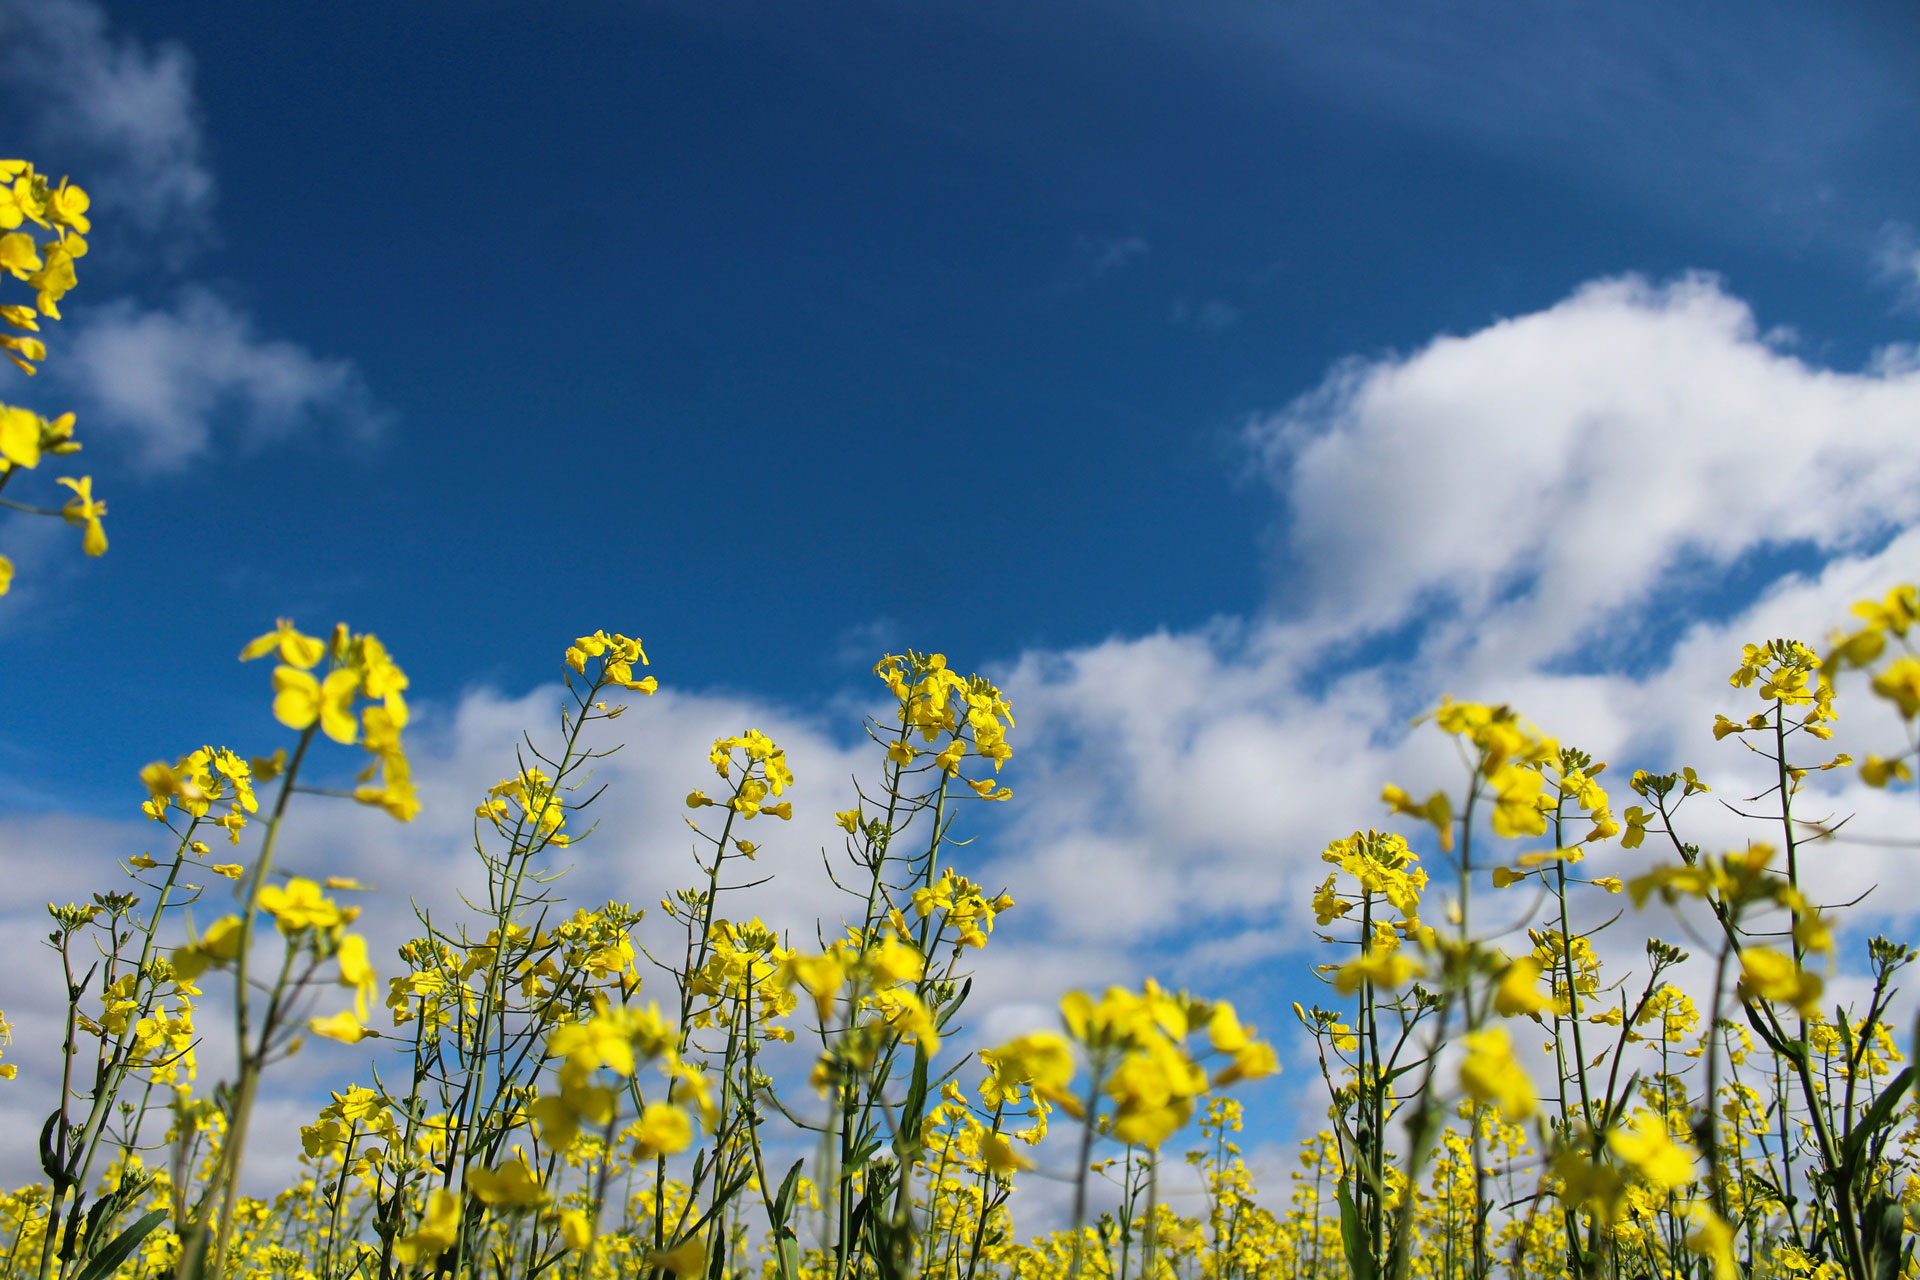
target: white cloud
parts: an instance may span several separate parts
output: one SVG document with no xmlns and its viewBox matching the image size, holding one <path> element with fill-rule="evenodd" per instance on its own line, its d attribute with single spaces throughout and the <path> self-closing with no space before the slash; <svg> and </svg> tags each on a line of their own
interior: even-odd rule
<svg viewBox="0 0 1920 1280">
<path fill-rule="evenodd" d="M 1920 373 L 1899 367 L 1855 374 L 1816 368 L 1759 340 L 1751 310 L 1708 277 L 1692 276 L 1661 287 L 1633 278 L 1596 282 L 1549 310 L 1501 322 L 1467 337 L 1442 337 L 1412 357 L 1344 367 L 1313 394 L 1251 429 L 1290 514 L 1284 545 L 1315 630 L 1331 635 L 1456 613 L 1454 644 L 1467 629 L 1503 628 L 1498 646 L 1482 634 L 1473 643 L 1507 663 L 1542 663 L 1629 620 L 1691 563 L 1703 567 L 1705 582 L 1752 553 L 1805 543 L 1825 554 L 1865 545 L 1920 514 L 1920 450 L 1913 447 Z"/>
<path fill-rule="evenodd" d="M 177 43 L 150 47 L 111 30 L 104 11 L 85 0 L 38 0 L 0 7 L 0 79 L 16 102 L 15 128 L 47 153 L 37 159 L 44 168 L 71 174 L 95 194 L 104 218 L 128 218 L 148 232 L 203 236 L 216 186 L 205 161 L 199 107 L 192 88 L 193 62 Z"/>
<path fill-rule="evenodd" d="M 1435 342 L 1412 356 L 1342 366 L 1324 386 L 1250 431 L 1289 516 L 1277 543 L 1294 580 L 1270 617 L 1024 656 L 1005 678 L 1022 718 L 1013 826 L 993 846 L 1032 928 L 1064 949 L 1090 945 L 1123 959 L 1121 978 L 1152 963 L 1203 990 L 1270 966 L 1274 929 L 1293 953 L 1309 943 L 1305 899 L 1326 870 L 1317 857 L 1330 839 L 1385 820 L 1378 788 L 1391 779 L 1417 791 L 1458 782 L 1458 763 L 1432 729 L 1410 732 L 1405 721 L 1443 693 L 1514 702 L 1547 730 L 1616 762 L 1616 792 L 1631 768 L 1693 762 L 1743 796 L 1766 787 L 1736 743 L 1714 744 L 1706 726 L 1738 700 L 1725 679 L 1743 642 L 1780 633 L 1820 639 L 1853 600 L 1914 576 L 1920 532 L 1910 529 L 1920 502 L 1920 377 L 1898 360 L 1852 374 L 1814 367 L 1765 343 L 1746 306 L 1697 276 L 1661 288 L 1631 280 L 1595 283 L 1554 308 Z M 1830 773 L 1814 789 L 1865 833 L 1904 835 L 1907 805 Z M 1823 894 L 1839 901 L 1886 877 L 1893 865 L 1885 850 L 1842 845 L 1813 869 Z M 1735 589 L 1725 570 L 1779 547 L 1804 547 L 1821 570 Z M 1898 736 L 1870 697 L 1853 690 L 1838 747 L 1887 750 Z M 1735 844 L 1757 834 L 1716 807 L 1693 806 L 1701 842 Z M 1622 663 L 1594 642 L 1643 636 L 1656 609 L 1667 640 Z M 1862 919 L 1905 918 L 1907 906 L 1883 893 Z"/>
<path fill-rule="evenodd" d="M 209 446 L 216 433 L 253 445 L 335 424 L 362 435 L 384 420 L 350 360 L 318 356 L 297 343 L 264 335 L 252 315 L 203 287 L 188 284 L 169 307 L 156 309 L 128 298 L 99 300 L 96 282 L 139 277 L 146 295 L 156 283 L 175 281 L 214 237 L 215 180 L 209 167 L 191 56 L 176 43 L 151 46 L 112 28 L 104 11 L 90 0 L 43 0 L 0 6 L 0 104 L 18 123 L 18 147 L 43 170 L 69 175 L 95 196 L 92 268 L 66 307 L 70 320 L 49 337 L 48 377 L 87 414 L 82 431 L 101 426 L 136 444 L 137 461 L 152 470 L 180 465 Z"/>
<path fill-rule="evenodd" d="M 125 298 L 88 310 L 50 371 L 78 399 L 85 425 L 118 433 L 137 447 L 141 463 L 156 470 L 179 466 L 210 447 L 218 427 L 243 444 L 260 444 L 333 425 L 361 435 L 377 430 L 383 419 L 351 361 L 318 357 L 296 343 L 260 337 L 250 316 L 205 289 L 188 287 L 170 309 L 147 309 Z"/>
</svg>

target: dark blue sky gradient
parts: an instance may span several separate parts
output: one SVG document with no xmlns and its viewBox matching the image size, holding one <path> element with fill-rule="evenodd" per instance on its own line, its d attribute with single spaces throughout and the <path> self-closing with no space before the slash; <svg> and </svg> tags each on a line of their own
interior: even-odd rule
<svg viewBox="0 0 1920 1280">
<path fill-rule="evenodd" d="M 1505 5 L 1398 6 L 1113 3 L 495 4 L 111 6 L 116 24 L 192 52 L 218 193 L 215 239 L 186 274 L 249 306 L 264 332 L 355 362 L 390 423 L 372 442 L 344 432 L 217 452 L 167 476 L 117 468 L 106 441 L 87 456 L 112 504 L 113 551 L 6 626 L 10 699 L 0 752 L 16 806 L 119 807 L 146 759 L 257 730 L 266 674 L 232 666 L 239 644 L 283 613 L 316 630 L 341 617 L 385 637 L 429 702 L 487 680 L 518 689 L 546 676 L 565 637 L 601 625 L 645 636 L 664 682 L 813 700 L 841 687 L 885 645 L 942 648 L 970 667 L 1049 647 L 1286 606 L 1283 515 L 1237 443 L 1243 423 L 1312 389 L 1340 358 L 1378 355 L 1551 304 L 1596 275 L 1717 270 L 1769 325 L 1793 325 L 1809 357 L 1847 367 L 1918 327 L 1873 275 L 1873 239 L 1888 221 L 1920 219 L 1914 116 L 1920 32 L 1897 5 L 1817 18 L 1795 7 L 1566 6 L 1549 19 Z M 182 276 L 102 269 L 72 302 L 131 292 L 165 302 Z"/>
</svg>

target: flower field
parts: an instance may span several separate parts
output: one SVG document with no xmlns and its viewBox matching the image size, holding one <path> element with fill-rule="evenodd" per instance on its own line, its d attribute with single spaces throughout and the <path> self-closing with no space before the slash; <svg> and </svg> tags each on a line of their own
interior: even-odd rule
<svg viewBox="0 0 1920 1280">
<path fill-rule="evenodd" d="M 275 859 L 286 831 L 355 804 L 408 824 L 422 806 L 408 758 L 408 657 L 345 625 L 306 632 L 287 619 L 237 648 L 260 705 L 258 736 L 157 759 L 126 785 L 152 836 L 114 884 L 76 884 L 46 923 L 67 984 L 58 1078 L 0 1070 L 46 1119 L 33 1141 L 42 1177 L 0 1198 L 4 1274 L 21 1277 L 648 1277 L 652 1280 L 1082 1280 L 1481 1280 L 1488 1276 L 1887 1279 L 1913 1275 L 1920 1122 L 1898 985 L 1916 950 L 1894 937 L 1841 956 L 1846 907 L 1810 897 L 1802 872 L 1846 834 L 1802 795 L 1816 771 L 1855 770 L 1870 787 L 1911 787 L 1914 752 L 1855 761 L 1828 746 L 1840 714 L 1895 718 L 1920 748 L 1920 595 L 1898 585 L 1839 618 L 1732 653 L 1715 744 L 1763 760 L 1772 783 L 1758 794 L 1724 795 L 1711 759 L 1659 773 L 1593 757 L 1508 706 L 1443 700 L 1421 722 L 1458 750 L 1458 784 L 1420 798 L 1389 782 L 1350 834 L 1332 830 L 1311 907 L 1323 993 L 1284 1028 L 1244 1022 L 1231 992 L 1119 986 L 1065 995 L 1055 1027 L 984 1045 L 964 1028 L 974 963 L 1022 887 L 974 882 L 969 848 L 1017 783 L 1017 709 L 993 682 L 918 650 L 879 657 L 867 772 L 850 788 L 795 775 L 780 745 L 750 725 L 715 725 L 706 788 L 654 801 L 684 809 L 695 854 L 654 904 L 562 905 L 568 852 L 594 835 L 594 763 L 646 728 L 649 658 L 639 639 L 606 630 L 554 642 L 566 702 L 518 744 L 518 769 L 473 799 L 473 857 L 485 892 L 414 903 L 416 935 L 385 954 L 356 929 L 364 886 L 349 877 L 289 875 Z M 86 193 L 21 161 L 0 161 L 3 347 L 24 375 L 37 372 L 91 230 Z M 49 477 L 79 448 L 74 417 L 0 403 L 0 502 L 74 527 L 86 556 L 106 553 L 105 508 L 87 475 Z M 1280 1179 L 1256 1186 L 1234 1087 L 1278 1072 L 1283 1041 L 1319 1067 L 1324 1115 Z M 258 1100 L 277 1069 L 316 1038 L 360 1047 L 368 1059 L 293 1135 L 261 1131 Z M 828 876 L 845 906 L 807 937 L 773 929 L 736 906 L 749 886 Z M 832 807 L 842 840 L 819 865 L 780 839 L 797 803 Z M 258 1195 L 246 1162 L 267 1144 L 299 1142 L 298 1180 Z M 1752 833 L 1739 848 L 1694 843 L 1689 824 L 1724 801 Z M 1019 1187 L 1056 1187 L 1061 1226 L 1040 1234 L 1016 1221 Z M 637 937 L 641 915 L 669 922 L 664 949 Z M 1843 964 L 1867 976 L 1839 1001 L 1827 989 Z M 360 771 L 351 789 L 316 783 L 346 760 Z M 211 1042 L 232 1046 L 230 1070 L 200 1069 Z"/>
</svg>

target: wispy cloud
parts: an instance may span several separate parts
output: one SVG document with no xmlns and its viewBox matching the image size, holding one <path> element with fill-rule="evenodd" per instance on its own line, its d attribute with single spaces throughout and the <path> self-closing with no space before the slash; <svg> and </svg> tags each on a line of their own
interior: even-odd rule
<svg viewBox="0 0 1920 1280">
<path fill-rule="evenodd" d="M 1070 258 L 1074 275 L 1083 281 L 1096 280 L 1121 271 L 1150 252 L 1150 244 L 1144 237 L 1137 235 L 1076 235 L 1070 244 Z"/>
<path fill-rule="evenodd" d="M 385 420 L 351 361 L 318 357 L 299 344 L 261 337 L 251 316 L 204 289 L 187 287 L 170 309 L 146 309 L 125 298 L 88 311 L 56 369 L 59 385 L 76 397 L 90 427 L 104 428 L 132 444 L 142 465 L 157 471 L 180 466 L 207 450 L 217 433 L 244 448 L 328 427 L 362 435 L 377 431 Z"/>
<path fill-rule="evenodd" d="M 1854 250 L 1888 214 L 1887 149 L 1906 148 L 1920 91 L 1907 66 L 1908 49 L 1899 31 L 1876 34 L 1868 11 L 1712 3 L 1686 6 L 1575 2 L 1544 11 L 1508 0 L 1476 0 L 1439 9 L 1364 1 L 1352 5 L 1263 7 L 1230 28 L 1240 57 L 1283 60 L 1295 82 L 1324 97 L 1477 150 L 1522 157 L 1565 181 L 1713 226 L 1722 235 L 1832 240 Z"/>
<path fill-rule="evenodd" d="M 73 175 L 97 195 L 102 218 L 130 220 L 149 233 L 203 237 L 208 230 L 216 183 L 208 166 L 190 55 L 177 43 L 150 47 L 111 30 L 104 11 L 85 0 L 39 0 L 0 7 L 0 78 L 13 105 L 17 145 L 29 139 L 47 152 L 42 164 Z"/>
<path fill-rule="evenodd" d="M 1882 228 L 1875 247 L 1874 262 L 1881 279 L 1896 288 L 1900 306 L 1909 309 L 1920 309 L 1920 239 L 1911 225 L 1893 220 Z"/>
<path fill-rule="evenodd" d="M 1201 301 L 1181 297 L 1171 307 L 1171 318 L 1174 324 L 1216 334 L 1224 332 L 1238 323 L 1241 317 L 1241 309 L 1224 299 L 1215 298 Z"/>
<path fill-rule="evenodd" d="M 135 464 L 158 470 L 185 462 L 219 436 L 254 444 L 332 425 L 368 435 L 386 419 L 350 360 L 316 355 L 295 342 L 270 336 L 250 313 L 199 284 L 181 283 L 215 240 L 216 181 L 210 167 L 190 54 L 177 44 L 149 45 L 113 29 L 103 9 L 88 0 L 41 0 L 0 6 L 0 104 L 19 125 L 13 142 L 44 168 L 69 175 L 96 195 L 93 280 L 136 277 L 145 296 L 160 282 L 179 284 L 173 304 L 159 309 L 125 298 L 100 300 L 85 287 L 68 302 L 69 322 L 52 338 L 48 377 L 87 414 L 82 430 L 100 425 L 135 444 Z"/>
</svg>

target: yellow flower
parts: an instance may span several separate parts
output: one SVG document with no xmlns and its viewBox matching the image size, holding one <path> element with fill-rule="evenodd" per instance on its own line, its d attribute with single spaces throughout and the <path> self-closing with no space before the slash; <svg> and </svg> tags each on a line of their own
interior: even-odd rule
<svg viewBox="0 0 1920 1280">
<path fill-rule="evenodd" d="M 362 1025 L 351 1010 L 343 1010 L 331 1017 L 310 1019 L 308 1024 L 310 1031 L 317 1035 L 346 1044 L 354 1044 L 375 1033 Z"/>
<path fill-rule="evenodd" d="M 1335 977 L 1335 988 L 1343 995 L 1351 994 L 1367 981 L 1377 988 L 1387 990 L 1395 989 L 1422 975 L 1423 969 L 1419 963 L 1397 951 L 1381 951 L 1369 948 L 1357 959 L 1339 967 Z"/>
<path fill-rule="evenodd" d="M 214 873 L 235 881 L 239 880 L 244 873 L 244 867 L 238 864 L 216 864 L 207 868 Z"/>
<path fill-rule="evenodd" d="M 1493 1026 L 1467 1035 L 1463 1041 L 1467 1052 L 1459 1067 L 1460 1083 L 1467 1093 L 1480 1101 L 1493 1103 L 1510 1119 L 1523 1119 L 1532 1115 L 1538 1106 L 1531 1081 L 1512 1053 L 1512 1043 L 1504 1026 Z"/>
<path fill-rule="evenodd" d="M 1213 1077 L 1213 1086 L 1222 1087 L 1244 1080 L 1260 1079 L 1277 1073 L 1281 1070 L 1277 1054 L 1270 1043 L 1250 1040 L 1234 1053 L 1232 1060 Z"/>
<path fill-rule="evenodd" d="M 1911 769 L 1903 758 L 1885 758 L 1869 753 L 1860 770 L 1862 780 L 1866 785 L 1882 789 L 1892 781 L 1910 782 L 1914 779 Z"/>
<path fill-rule="evenodd" d="M 1643 1110 L 1636 1112 L 1625 1129 L 1614 1129 L 1607 1134 L 1607 1145 L 1618 1158 L 1655 1189 L 1663 1193 L 1694 1182 L 1698 1176 L 1695 1153 L 1672 1139 L 1663 1120 L 1651 1111 Z"/>
<path fill-rule="evenodd" d="M 823 955 L 811 957 L 796 953 L 790 955 L 783 963 L 780 975 L 782 985 L 789 988 L 797 983 L 814 998 L 819 1019 L 824 1025 L 832 1009 L 835 995 L 845 979 L 845 967 L 838 952 L 830 950 Z"/>
<path fill-rule="evenodd" d="M 33 362 L 46 360 L 46 349 L 44 343 L 36 338 L 0 333 L 0 351 L 5 351 L 12 362 L 30 376 L 36 372 L 36 366 Z"/>
<path fill-rule="evenodd" d="M 647 1254 L 647 1265 L 670 1271 L 681 1280 L 696 1280 L 705 1275 L 708 1266 L 706 1245 L 698 1236 L 689 1238 L 671 1250 Z"/>
<path fill-rule="evenodd" d="M 377 976 L 370 962 L 365 938 L 357 934 L 346 934 L 340 941 L 335 956 L 338 966 L 341 985 L 355 988 L 355 1011 L 362 1019 L 366 1016 L 368 1000 L 378 992 Z"/>
<path fill-rule="evenodd" d="M 410 821 L 418 814 L 420 807 L 415 787 L 411 782 L 405 757 L 396 753 L 385 755 L 380 761 L 383 777 L 381 786 L 361 785 L 354 790 L 355 802 L 381 808 L 399 821 Z M 369 719 L 382 713 L 380 708 L 374 707 L 366 712 Z"/>
<path fill-rule="evenodd" d="M 965 754 L 966 744 L 964 739 L 956 738 L 936 756 L 935 763 L 943 772 L 950 775 L 956 773 Z"/>
<path fill-rule="evenodd" d="M 0 269 L 10 273 L 18 279 L 24 281 L 28 279 L 31 273 L 39 269 L 42 263 L 31 236 L 21 231 L 0 235 Z"/>
<path fill-rule="evenodd" d="M 1705 1204 L 1696 1203 L 1692 1208 L 1694 1230 L 1686 1237 L 1686 1245 L 1691 1252 L 1707 1258 L 1711 1263 L 1715 1280 L 1739 1280 L 1740 1270 L 1735 1254 L 1733 1228 Z"/>
<path fill-rule="evenodd" d="M 30 469 L 37 466 L 41 456 L 43 418 L 27 409 L 0 405 L 0 456 L 13 465 Z"/>
<path fill-rule="evenodd" d="M 569 1251 L 578 1253 L 588 1247 L 594 1236 L 593 1225 L 584 1211 L 579 1209 L 568 1209 L 561 1212 L 558 1221 L 562 1239 Z"/>
<path fill-rule="evenodd" d="M 1871 683 L 1872 690 L 1881 697 L 1894 703 L 1904 718 L 1911 719 L 1920 713 L 1920 660 L 1910 655 L 1903 655 L 1874 677 Z"/>
<path fill-rule="evenodd" d="M 1561 1183 L 1560 1198 L 1570 1208 L 1576 1210 L 1587 1209 L 1602 1221 L 1611 1224 L 1619 1221 L 1624 1207 L 1626 1183 L 1622 1174 L 1608 1163 L 1592 1161 L 1582 1152 L 1567 1149 L 1554 1158 L 1551 1169 Z"/>
<path fill-rule="evenodd" d="M 310 672 L 289 665 L 275 667 L 272 681 L 275 692 L 274 713 L 277 719 L 289 728 L 303 730 L 320 721 L 322 730 L 335 741 L 348 745 L 358 739 L 359 729 L 352 702 L 360 688 L 361 675 L 347 668 L 339 668 L 329 673 L 324 681 L 317 681 Z"/>
<path fill-rule="evenodd" d="M 1416 803 L 1404 789 L 1389 783 L 1383 790 L 1382 799 L 1395 813 L 1413 817 L 1429 823 L 1436 829 L 1442 852 L 1451 852 L 1454 840 L 1450 799 L 1444 791 L 1435 791 L 1423 803 Z"/>
<path fill-rule="evenodd" d="M 1508 764 L 1488 773 L 1487 781 L 1495 792 L 1495 806 L 1491 821 L 1493 832 L 1504 837 L 1544 835 L 1546 828 L 1545 816 L 1540 807 L 1544 782 L 1538 771 L 1518 764 Z"/>
<path fill-rule="evenodd" d="M 1225 1000 L 1213 1004 L 1207 1024 L 1210 1044 L 1215 1051 L 1230 1054 L 1237 1053 L 1249 1043 L 1251 1038 L 1248 1031 L 1242 1024 L 1233 1005 Z"/>
<path fill-rule="evenodd" d="M 1532 956 L 1522 956 L 1507 966 L 1496 987 L 1494 1003 L 1495 1012 L 1502 1016 L 1526 1015 L 1533 1016 L 1552 1006 L 1552 1001 L 1540 992 L 1538 983 L 1543 971 L 1540 962 Z"/>
<path fill-rule="evenodd" d="M 87 556 L 101 556 L 109 546 L 100 518 L 107 513 L 106 505 L 92 497 L 91 476 L 84 476 L 77 480 L 66 477 L 59 478 L 56 482 L 71 489 L 75 496 L 67 501 L 62 508 L 62 517 L 71 525 L 84 528 L 83 549 Z"/>
<path fill-rule="evenodd" d="M 673 1104 L 656 1102 L 647 1105 L 633 1130 L 636 1158 L 645 1159 L 664 1154 L 676 1154 L 689 1146 L 692 1138 L 692 1126 L 686 1112 Z"/>
<path fill-rule="evenodd" d="M 1077 1118 L 1082 1114 L 1081 1104 L 1068 1090 L 1075 1070 L 1071 1046 L 1065 1037 L 1053 1032 L 1037 1032 L 1019 1038 L 987 1053 L 996 1075 L 1005 1082 L 1031 1085 L 1040 1096 L 1061 1105 Z"/>
<path fill-rule="evenodd" d="M 90 198 L 82 188 L 63 181 L 61 186 L 48 192 L 45 204 L 45 216 L 52 222 L 71 227 L 76 231 L 86 234 L 90 229 L 90 221 L 85 215 L 90 205 Z"/>
<path fill-rule="evenodd" d="M 546 1197 L 538 1175 L 529 1165 L 523 1153 L 516 1150 L 513 1158 L 492 1169 L 471 1165 L 466 1172 L 466 1189 L 487 1205 L 511 1209 L 536 1208 L 545 1202 Z"/>
<path fill-rule="evenodd" d="M 548 1037 L 547 1055 L 566 1059 L 562 1077 L 583 1080 L 588 1072 L 603 1066 L 622 1076 L 632 1076 L 636 1065 L 635 1046 L 651 1056 L 665 1047 L 666 1034 L 656 1010 L 605 1006 L 585 1023 L 568 1023 L 555 1027 Z"/>
<path fill-rule="evenodd" d="M 212 965 L 225 965 L 237 957 L 242 934 L 242 921 L 238 915 L 224 917 L 211 925 L 199 939 L 175 950 L 171 958 L 176 978 L 190 982 Z"/>
<path fill-rule="evenodd" d="M 1331 872 L 1312 898 L 1312 903 L 1317 925 L 1325 926 L 1352 910 L 1354 903 L 1340 897 L 1335 890 L 1336 876 Z"/>
<path fill-rule="evenodd" d="M 1824 985 L 1819 975 L 1805 971 L 1789 956 L 1765 947 L 1744 948 L 1740 953 L 1742 968 L 1738 988 L 1739 998 L 1791 1004 L 1804 1016 L 1812 1017 L 1817 1012 Z"/>
<path fill-rule="evenodd" d="M 77 279 L 73 266 L 73 258 L 84 255 L 86 243 L 77 236 L 73 236 L 60 243 L 48 245 L 45 264 L 26 278 L 28 285 L 36 291 L 36 306 L 42 315 L 58 319 L 60 315 L 57 304 L 62 297 L 76 286 Z"/>
<path fill-rule="evenodd" d="M 395 1257 L 402 1265 L 412 1266 L 437 1257 L 453 1245 L 458 1236 L 461 1206 L 457 1195 L 444 1188 L 435 1188 L 429 1197 L 427 1210 L 419 1230 L 395 1241 Z"/>
<path fill-rule="evenodd" d="M 1018 1170 L 1034 1168 L 1034 1162 L 1014 1148 L 1008 1140 L 996 1132 L 989 1132 L 982 1135 L 980 1140 L 981 1156 L 989 1170 L 996 1173 L 1010 1173 Z"/>
<path fill-rule="evenodd" d="M 345 917 L 338 906 L 323 895 L 317 883 L 300 877 L 291 877 L 285 887 L 269 885 L 260 890 L 259 901 L 260 907 L 275 917 L 278 928 L 284 933 L 291 935 L 309 928 L 331 929 L 345 922 Z"/>
<path fill-rule="evenodd" d="M 870 999 L 871 1006 L 880 1013 L 883 1023 L 900 1037 L 914 1039 L 929 1058 L 939 1049 L 939 1030 L 930 1010 L 912 989 L 897 986 L 876 992 Z"/>
<path fill-rule="evenodd" d="M 250 661 L 277 650 L 284 663 L 303 670 L 311 669 L 325 657 L 326 645 L 324 641 L 297 631 L 288 618 L 277 619 L 275 630 L 255 638 L 242 649 L 239 661 Z"/>
<path fill-rule="evenodd" d="M 877 985 L 883 986 L 906 981 L 918 981 L 925 973 L 925 959 L 916 948 L 893 937 L 887 937 L 866 952 L 863 958 Z"/>
</svg>

